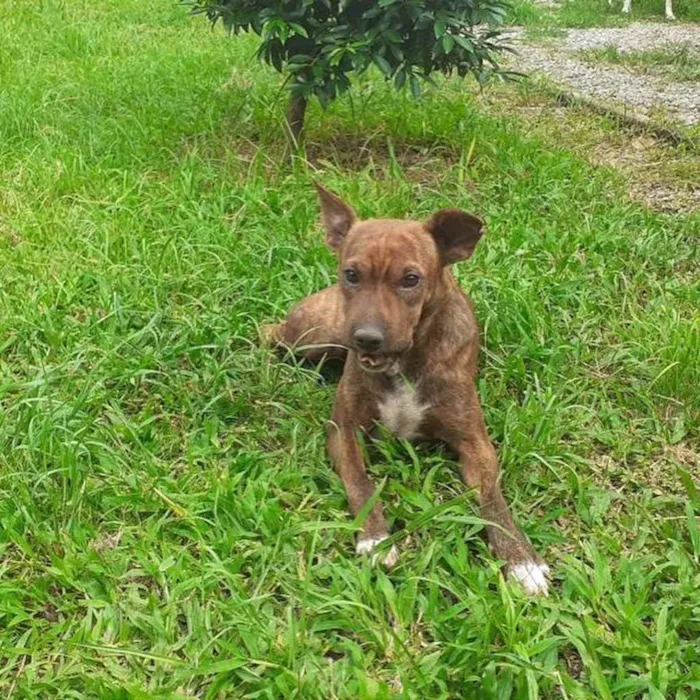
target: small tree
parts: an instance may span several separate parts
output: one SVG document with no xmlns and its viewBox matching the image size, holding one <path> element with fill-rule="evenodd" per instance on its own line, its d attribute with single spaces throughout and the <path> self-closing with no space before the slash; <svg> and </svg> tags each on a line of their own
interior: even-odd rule
<svg viewBox="0 0 700 700">
<path fill-rule="evenodd" d="M 495 26 L 503 21 L 507 0 L 194 0 L 193 13 L 205 13 L 214 24 L 220 19 L 229 31 L 235 33 L 253 31 L 262 38 L 257 56 L 288 77 L 290 92 L 287 120 L 291 136 L 297 141 L 302 133 L 307 102 L 315 94 L 324 107 L 350 86 L 350 73 L 361 73 L 374 64 L 398 89 L 408 85 L 415 96 L 420 92 L 420 80 L 429 80 L 433 70 L 448 74 L 456 71 L 461 77 L 472 73 L 482 83 L 494 72 L 501 72 L 495 58 L 505 47 Z"/>
</svg>

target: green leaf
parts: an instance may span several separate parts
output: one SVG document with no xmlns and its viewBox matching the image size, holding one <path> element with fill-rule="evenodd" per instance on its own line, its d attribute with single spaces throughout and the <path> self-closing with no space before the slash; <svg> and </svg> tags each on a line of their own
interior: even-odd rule
<svg viewBox="0 0 700 700">
<path fill-rule="evenodd" d="M 677 465 L 676 469 L 680 479 L 685 489 L 687 495 L 690 501 L 696 508 L 700 508 L 700 497 L 696 486 L 689 472 Z"/>
<path fill-rule="evenodd" d="M 392 68 L 388 61 L 383 57 L 379 55 L 373 56 L 373 60 L 375 64 L 385 76 L 390 77 L 392 74 Z"/>
<path fill-rule="evenodd" d="M 469 39 L 459 34 L 451 35 L 456 43 L 458 44 L 467 51 L 472 52 L 474 51 L 474 43 Z"/>
<path fill-rule="evenodd" d="M 529 700 L 536 700 L 540 697 L 538 689 L 538 685 L 537 681 L 536 676 L 533 670 L 529 669 L 526 672 L 526 676 L 528 692 L 528 696 Z"/>
<path fill-rule="evenodd" d="M 664 642 L 666 634 L 666 629 L 668 613 L 668 606 L 663 605 L 656 620 L 656 646 L 658 655 L 662 653 L 665 645 Z"/>
<path fill-rule="evenodd" d="M 441 41 L 443 50 L 446 54 L 450 53 L 454 47 L 455 43 L 455 38 L 451 35 L 447 34 L 443 36 Z"/>
<path fill-rule="evenodd" d="M 666 696 L 654 685 L 650 684 L 648 687 L 648 694 L 649 700 L 666 700 Z"/>
<path fill-rule="evenodd" d="M 278 72 L 282 72 L 282 52 L 281 47 L 279 41 L 275 40 L 268 45 L 268 59 L 271 64 Z"/>
<path fill-rule="evenodd" d="M 313 57 L 309 55 L 305 54 L 298 54 L 290 57 L 287 61 L 291 64 L 309 64 L 313 62 Z"/>
<path fill-rule="evenodd" d="M 373 3 L 354 0 L 302 0 L 294 3 L 250 2 L 239 0 L 193 0 L 193 4 L 206 13 L 210 20 L 222 19 L 234 35 L 240 32 L 256 32 L 263 38 L 258 55 L 278 71 L 293 79 L 302 75 L 325 106 L 350 86 L 349 75 L 361 73 L 373 64 L 398 89 L 404 89 L 408 81 L 412 94 L 419 97 L 424 79 L 429 81 L 431 72 L 456 73 L 461 77 L 472 74 L 482 83 L 501 71 L 493 57 L 507 49 L 501 41 L 503 34 L 496 26 L 477 31 L 475 26 L 503 13 L 504 0 L 485 0 L 462 2 L 451 0 L 377 0 Z"/>
<path fill-rule="evenodd" d="M 589 668 L 592 684 L 596 689 L 599 696 L 605 700 L 614 700 L 604 675 L 596 660 Z"/>
<path fill-rule="evenodd" d="M 700 558 L 700 530 L 698 526 L 698 520 L 695 514 L 693 506 L 690 501 L 686 501 L 685 507 L 688 525 L 688 529 L 694 554 L 696 558 Z"/>
<path fill-rule="evenodd" d="M 301 25 L 294 23 L 289 23 L 289 27 L 294 30 L 294 34 L 300 35 L 308 39 L 308 34 L 305 28 Z"/>
</svg>

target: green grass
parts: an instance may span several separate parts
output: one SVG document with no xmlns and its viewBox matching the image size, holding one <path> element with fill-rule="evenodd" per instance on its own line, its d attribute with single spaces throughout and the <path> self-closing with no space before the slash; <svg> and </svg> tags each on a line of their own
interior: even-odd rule
<svg viewBox="0 0 700 700">
<path fill-rule="evenodd" d="M 700 690 L 700 535 L 698 529 L 700 295 L 697 272 L 699 216 L 663 216 L 628 201 L 620 179 L 517 129 L 517 123 L 484 114 L 470 98 L 471 84 L 444 81 L 416 103 L 370 75 L 324 115 L 315 104 L 309 111 L 309 159 L 283 160 L 281 81 L 253 60 L 254 41 L 226 38 L 170 0 L 49 1 L 0 6 L 0 692 L 3 697 L 535 698 L 693 698 Z M 526 601 L 503 581 L 480 535 L 476 510 L 447 453 L 385 441 L 371 465 L 403 554 L 398 569 L 387 575 L 356 558 L 343 489 L 327 464 L 323 434 L 335 389 L 313 371 L 281 362 L 256 344 L 257 326 L 334 277 L 333 260 L 322 245 L 312 184 L 315 177 L 342 194 L 364 215 L 422 217 L 445 205 L 472 209 L 487 218 L 489 230 L 474 259 L 457 270 L 473 297 L 485 336 L 480 392 L 504 469 L 503 484 L 518 520 L 553 567 L 557 584 L 549 600 Z"/>
<path fill-rule="evenodd" d="M 634 52 L 621 52 L 613 45 L 581 52 L 582 57 L 586 60 L 624 66 L 639 74 L 660 74 L 677 81 L 700 81 L 700 55 L 687 44 L 675 44 L 663 48 Z"/>
<path fill-rule="evenodd" d="M 552 7 L 544 6 L 531 0 L 513 0 L 508 19 L 513 23 L 525 25 L 533 29 L 539 28 L 543 31 L 548 29 L 554 31 L 563 28 L 580 28 L 604 26 L 623 26 L 635 21 L 644 21 L 665 22 L 664 9 L 664 0 L 633 0 L 631 13 L 627 15 L 622 13 L 623 0 L 613 0 L 612 6 L 605 0 L 567 0 Z M 700 5 L 693 0 L 674 0 L 674 12 L 679 22 L 700 22 Z"/>
</svg>

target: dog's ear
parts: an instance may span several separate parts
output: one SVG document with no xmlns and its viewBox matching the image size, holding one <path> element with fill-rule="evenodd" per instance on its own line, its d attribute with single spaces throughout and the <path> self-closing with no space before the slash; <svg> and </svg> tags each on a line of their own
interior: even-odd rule
<svg viewBox="0 0 700 700">
<path fill-rule="evenodd" d="M 483 222 L 475 216 L 464 211 L 451 209 L 445 209 L 437 212 L 425 223 L 426 227 L 432 235 L 437 245 L 443 266 L 462 260 L 468 259 L 472 254 L 483 232 Z"/>
<path fill-rule="evenodd" d="M 317 183 L 315 183 L 319 199 L 322 217 L 326 232 L 326 241 L 328 246 L 331 250 L 336 251 L 340 248 L 346 235 L 356 220 L 355 212 L 337 196 L 324 188 Z"/>
</svg>

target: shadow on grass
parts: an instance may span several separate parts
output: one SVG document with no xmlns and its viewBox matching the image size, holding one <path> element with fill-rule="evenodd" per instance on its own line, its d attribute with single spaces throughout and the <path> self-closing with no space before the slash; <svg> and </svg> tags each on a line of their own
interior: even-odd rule
<svg viewBox="0 0 700 700">
<path fill-rule="evenodd" d="M 413 138 L 392 136 L 387 128 L 368 133 L 337 130 L 331 135 L 315 133 L 310 128 L 296 155 L 314 170 L 330 168 L 347 173 L 371 172 L 375 177 L 382 178 L 396 174 L 415 184 L 435 185 L 443 178 L 445 172 L 459 165 L 464 156 L 462 149 L 440 138 Z M 272 177 L 283 167 L 291 167 L 293 151 L 280 130 L 279 137 L 270 138 L 256 133 L 242 135 L 223 123 L 218 135 L 204 134 L 188 138 L 179 151 L 184 154 L 196 152 L 219 167 L 234 159 L 236 168 L 258 166 Z"/>
</svg>

